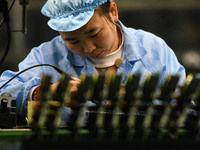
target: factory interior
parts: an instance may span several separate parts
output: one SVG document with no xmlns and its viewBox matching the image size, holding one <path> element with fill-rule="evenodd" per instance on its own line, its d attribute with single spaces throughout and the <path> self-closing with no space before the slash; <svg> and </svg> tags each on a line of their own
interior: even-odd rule
<svg viewBox="0 0 200 150">
<path fill-rule="evenodd" d="M 102 103 L 104 97 L 101 94 L 104 88 L 94 88 L 104 86 L 100 83 L 101 77 L 94 87 L 90 85 L 96 78 L 86 76 L 81 83 L 79 95 L 78 99 L 83 99 L 82 107 L 74 108 L 71 119 L 66 126 L 60 128 L 48 120 L 44 120 L 44 115 L 49 115 L 47 111 L 58 106 L 50 102 L 38 104 L 29 101 L 27 114 L 28 122 L 25 126 L 20 123 L 18 125 L 17 115 L 9 112 L 17 109 L 16 103 L 17 99 L 14 97 L 3 95 L 0 96 L 0 150 L 32 150 L 36 149 L 40 150 L 87 149 L 139 149 L 143 150 L 150 149 L 184 149 L 188 150 L 197 149 L 200 145 L 200 41 L 200 0 L 113 0 L 117 5 L 119 13 L 119 20 L 127 27 L 150 32 L 164 40 L 173 51 L 181 65 L 184 66 L 186 73 L 186 81 L 184 85 L 175 89 L 178 79 L 174 76 L 167 80 L 163 87 L 159 87 L 161 95 L 152 94 L 157 91 L 156 84 L 159 76 L 152 76 L 147 79 L 143 87 L 139 87 L 138 83 L 140 76 L 136 75 L 122 87 L 120 84 L 121 76 L 116 76 L 109 84 L 108 91 L 108 95 L 114 108 L 108 110 L 98 103 Z M 49 19 L 41 14 L 41 9 L 47 0 L 0 0 L 7 3 L 9 19 L 9 30 L 2 10 L 0 13 L 0 75 L 9 70 L 17 72 L 19 63 L 23 61 L 33 48 L 38 46 L 44 42 L 51 41 L 54 37 L 59 36 L 58 32 L 51 29 L 47 24 Z M 98 102 L 93 102 L 99 106 L 89 108 L 89 111 L 83 111 L 87 98 L 92 95 L 91 90 L 95 96 L 95 89 Z M 44 80 L 43 95 L 45 100 L 48 96 L 47 86 L 49 88 L 50 84 L 48 75 Z M 65 91 L 65 83 L 69 83 L 68 79 L 61 79 L 62 86 L 58 92 L 61 96 Z M 85 128 L 80 127 L 85 122 L 81 118 L 84 113 L 89 119 Z M 35 106 L 39 106 L 44 105 L 45 112 L 34 110 Z M 64 104 L 64 97 L 58 96 L 63 102 L 59 101 L 60 106 L 57 111 L 58 115 L 60 109 Z M 125 97 L 119 94 L 124 86 L 126 91 Z M 164 126 L 160 120 L 166 119 L 166 115 L 169 122 Z M 134 101 L 122 103 L 120 100 L 126 100 L 126 98 Z M 41 127 L 39 121 L 42 120 L 47 127 Z M 98 117 L 105 119 L 103 123 L 98 122 Z M 144 104 L 138 100 L 148 100 Z M 167 100 L 160 105 L 161 99 Z M 180 101 L 182 102 L 180 107 L 176 108 Z M 54 114 L 55 120 L 60 118 Z M 176 97 L 171 93 L 180 94 Z M 178 103 L 175 107 L 174 101 Z M 125 111 L 121 107 L 126 107 Z M 142 109 L 145 104 L 145 110 Z M 145 118 L 147 122 L 145 125 Z M 134 127 L 133 122 L 136 124 Z M 41 116 L 37 114 L 39 112 Z M 158 130 L 158 124 L 160 125 Z"/>
</svg>

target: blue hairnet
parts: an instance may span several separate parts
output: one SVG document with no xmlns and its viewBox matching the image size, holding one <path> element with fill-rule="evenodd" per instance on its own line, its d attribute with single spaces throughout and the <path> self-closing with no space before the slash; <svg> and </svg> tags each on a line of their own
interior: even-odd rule
<svg viewBox="0 0 200 150">
<path fill-rule="evenodd" d="M 107 2 L 108 1 L 113 1 L 111 0 L 48 0 L 43 7 L 41 11 L 43 15 L 44 15 L 50 18 L 49 22 L 48 20 L 48 25 L 54 30 L 62 32 L 67 32 L 74 31 L 80 28 L 86 24 L 88 23 L 88 22 L 92 17 L 94 13 L 94 9 L 99 6 Z"/>
</svg>

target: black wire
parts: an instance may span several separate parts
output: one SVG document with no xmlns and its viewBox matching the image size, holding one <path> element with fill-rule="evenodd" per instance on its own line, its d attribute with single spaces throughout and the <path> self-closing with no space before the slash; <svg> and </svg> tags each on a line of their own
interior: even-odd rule
<svg viewBox="0 0 200 150">
<path fill-rule="evenodd" d="M 1 66 L 5 59 L 8 53 L 10 46 L 11 40 L 11 36 L 10 27 L 9 23 L 5 23 L 7 24 L 7 42 L 6 49 L 3 56 L 0 61 L 0 66 Z"/>
<path fill-rule="evenodd" d="M 14 4 L 16 0 L 13 0 L 13 1 L 8 11 L 8 13 L 9 13 L 14 5 Z M 0 29 L 3 24 L 5 20 L 5 18 L 3 18 L 0 23 Z"/>
<path fill-rule="evenodd" d="M 6 85 L 10 82 L 15 78 L 24 72 L 33 68 L 41 66 L 48 66 L 52 67 L 61 74 L 63 74 L 67 76 L 67 78 L 68 76 L 70 80 L 73 80 L 71 77 L 58 67 L 50 64 L 37 64 L 39 65 L 35 65 L 25 69 L 21 71 L 10 79 L 0 87 L 0 90 Z"/>
<path fill-rule="evenodd" d="M 3 6 L 2 7 L 3 7 L 3 14 L 4 14 L 3 16 L 4 16 L 3 20 L 1 21 L 0 28 L 4 22 L 4 20 L 6 22 L 6 27 L 7 27 L 7 45 L 6 45 L 6 49 L 0 61 L 0 67 L 4 61 L 8 53 L 10 47 L 10 43 L 11 43 L 11 31 L 10 31 L 10 24 L 9 24 L 9 13 L 15 2 L 15 0 L 13 0 L 13 2 L 12 2 L 11 7 L 9 9 L 7 8 L 7 3 L 3 1 L 4 3 L 2 3 Z M 5 12 L 6 10 L 7 12 Z M 8 12 L 7 9 L 8 9 Z M 6 8 L 5 7 L 6 7 Z"/>
</svg>

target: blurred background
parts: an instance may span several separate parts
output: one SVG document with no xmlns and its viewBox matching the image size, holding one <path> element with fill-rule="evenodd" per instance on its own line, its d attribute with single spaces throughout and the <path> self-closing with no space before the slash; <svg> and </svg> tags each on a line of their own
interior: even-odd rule
<svg viewBox="0 0 200 150">
<path fill-rule="evenodd" d="M 151 32 L 165 40 L 166 42 L 174 51 L 181 64 L 185 66 L 187 73 L 195 73 L 200 72 L 200 4 L 200 0 L 114 0 L 118 5 L 120 19 L 126 26 L 135 28 L 136 29 L 142 29 Z M 54 37 L 58 35 L 58 33 L 50 29 L 47 25 L 48 18 L 43 16 L 40 11 L 46 0 L 29 0 L 29 2 L 26 6 L 26 33 L 22 32 L 23 28 L 23 13 L 22 5 L 18 2 L 21 0 L 16 0 L 12 8 L 9 13 L 10 19 L 11 37 L 12 37 L 8 54 L 4 62 L 0 67 L 0 74 L 5 70 L 9 70 L 18 71 L 18 63 L 22 61 L 25 58 L 32 48 L 38 46 L 43 42 L 51 40 Z M 6 48 L 7 38 L 7 28 L 4 22 L 0 28 L 0 60 L 3 55 Z M 9 8 L 14 0 L 7 0 L 8 4 Z M 0 13 L 0 22 L 3 18 L 2 12 Z"/>
</svg>

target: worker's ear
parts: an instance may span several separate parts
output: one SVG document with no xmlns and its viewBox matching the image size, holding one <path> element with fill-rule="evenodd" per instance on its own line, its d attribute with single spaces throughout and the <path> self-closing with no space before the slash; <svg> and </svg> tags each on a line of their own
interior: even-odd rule
<svg viewBox="0 0 200 150">
<path fill-rule="evenodd" d="M 110 16 L 113 22 L 117 22 L 118 20 L 119 19 L 117 6 L 115 2 L 111 2 L 110 7 Z"/>
</svg>

